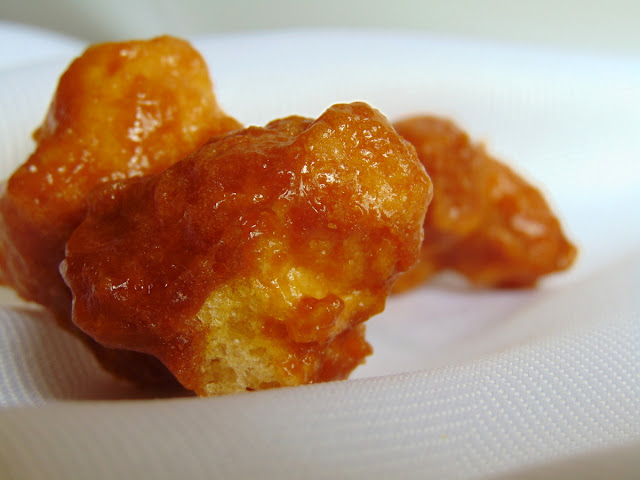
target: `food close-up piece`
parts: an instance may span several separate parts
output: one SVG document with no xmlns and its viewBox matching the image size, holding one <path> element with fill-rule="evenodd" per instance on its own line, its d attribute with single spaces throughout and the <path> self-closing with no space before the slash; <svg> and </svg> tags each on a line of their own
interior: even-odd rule
<svg viewBox="0 0 640 480">
<path fill-rule="evenodd" d="M 71 296 L 59 272 L 59 265 L 63 258 L 66 241 L 85 215 L 85 196 L 96 184 L 161 171 L 203 144 L 211 137 L 240 127 L 239 123 L 225 114 L 217 104 L 207 66 L 201 56 L 188 42 L 164 35 L 155 39 L 93 45 L 71 63 L 60 79 L 44 121 L 34 134 L 36 149 L 3 185 L 0 195 L 0 281 L 17 291 L 24 299 L 37 302 L 51 310 L 63 327 L 74 330 L 70 320 Z M 135 368 L 137 355 L 107 351 L 85 339 L 95 349 L 103 363 L 109 363 L 122 373 Z"/>
<path fill-rule="evenodd" d="M 394 122 L 396 131 L 415 146 L 419 157 L 434 183 L 434 196 L 425 220 L 425 238 L 418 267 L 399 279 L 394 291 L 405 291 L 425 282 L 441 271 L 455 271 L 462 275 L 473 285 L 490 288 L 534 287 L 542 276 L 567 269 L 574 262 L 577 251 L 574 245 L 567 239 L 559 222 L 541 192 L 508 167 L 488 154 L 482 145 L 473 143 L 467 134 L 450 120 L 423 114 Z"/>
<path fill-rule="evenodd" d="M 214 140 L 160 174 L 108 184 L 90 194 L 88 215 L 69 240 L 62 272 L 74 296 L 73 321 L 95 340 L 109 347 L 139 351 L 159 358 L 185 387 L 202 396 L 344 379 L 372 351 L 364 336 L 364 321 L 381 311 L 396 277 L 417 263 L 423 237 L 422 228 L 433 186 L 411 145 L 398 136 L 384 116 L 364 103 L 334 105 L 315 120 L 295 116 L 273 121 L 265 127 L 250 127 Z"/>
</svg>

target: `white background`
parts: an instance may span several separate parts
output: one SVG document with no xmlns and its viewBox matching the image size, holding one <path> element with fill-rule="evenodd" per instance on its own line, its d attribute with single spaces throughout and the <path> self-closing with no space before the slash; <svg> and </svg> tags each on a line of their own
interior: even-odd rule
<svg viewBox="0 0 640 480">
<path fill-rule="evenodd" d="M 326 27 L 357 28 L 410 28 L 440 34 L 503 42 L 636 55 L 640 54 L 640 2 L 633 0 L 460 0 L 456 1 L 440 0 L 324 0 L 320 1 L 278 0 L 235 0 L 231 1 L 199 0 L 61 0 L 1 0 L 0 5 L 0 19 L 17 21 L 44 27 L 92 41 L 100 41 L 168 33 L 183 35 L 282 28 Z"/>
</svg>

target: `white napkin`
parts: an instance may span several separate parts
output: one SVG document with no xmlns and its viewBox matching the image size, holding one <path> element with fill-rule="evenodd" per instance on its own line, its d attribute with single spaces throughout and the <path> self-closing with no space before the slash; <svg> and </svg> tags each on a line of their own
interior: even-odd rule
<svg viewBox="0 0 640 480">
<path fill-rule="evenodd" d="M 248 478 L 465 478 L 565 476 L 635 478 L 640 456 L 640 265 L 639 188 L 640 69 L 634 61 L 584 58 L 436 40 L 419 35 L 296 33 L 195 39 L 209 61 L 218 94 L 226 109 L 244 121 L 260 123 L 283 112 L 314 114 L 321 104 L 358 98 L 369 101 L 390 116 L 417 110 L 455 115 L 462 124 L 486 137 L 489 149 L 506 158 L 544 185 L 580 249 L 580 260 L 571 272 L 548 279 L 539 289 L 522 292 L 485 292 L 454 288 L 444 281 L 389 300 L 385 313 L 369 321 L 369 336 L 376 353 L 349 381 L 212 398 L 153 399 L 104 373 L 76 340 L 55 328 L 47 313 L 3 293 L 0 323 L 0 478 Z M 41 120 L 64 62 L 59 58 L 51 63 L 0 71 L 0 148 L 2 174 L 7 175 L 32 148 L 27 135 Z M 268 62 L 270 53 L 287 51 L 287 57 Z M 263 75 L 258 83 L 249 73 L 256 67 Z"/>
</svg>

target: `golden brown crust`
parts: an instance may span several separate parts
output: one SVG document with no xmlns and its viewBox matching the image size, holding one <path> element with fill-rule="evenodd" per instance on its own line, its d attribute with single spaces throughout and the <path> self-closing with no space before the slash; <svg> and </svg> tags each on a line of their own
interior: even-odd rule
<svg viewBox="0 0 640 480">
<path fill-rule="evenodd" d="M 486 287 L 529 287 L 535 285 L 542 276 L 568 268 L 575 259 L 576 249 L 565 236 L 560 224 L 541 193 L 512 170 L 489 155 L 482 146 L 473 144 L 467 134 L 451 121 L 438 117 L 423 115 L 398 121 L 394 125 L 397 132 L 415 146 L 419 157 L 434 182 L 434 197 L 425 220 L 425 236 L 419 265 L 398 281 L 395 291 L 403 291 L 425 282 L 436 273 L 445 270 L 453 270 L 462 274 L 475 285 Z"/>
<path fill-rule="evenodd" d="M 70 320 L 71 297 L 58 271 L 67 239 L 85 214 L 85 197 L 94 186 L 103 182 L 161 171 L 201 145 L 213 135 L 239 128 L 238 122 L 224 114 L 217 105 L 205 61 L 187 42 L 165 35 L 151 40 L 101 44 L 90 47 L 70 65 L 61 77 L 45 121 L 35 133 L 36 149 L 24 164 L 19 167 L 4 186 L 0 200 L 0 278 L 26 299 L 37 302 L 52 310 L 63 327 L 74 330 Z M 117 354 L 100 352 L 100 358 L 117 358 Z M 113 366 L 118 371 L 127 370 L 126 366 Z"/>
<path fill-rule="evenodd" d="M 90 196 L 90 212 L 69 240 L 64 275 L 74 294 L 74 322 L 97 341 L 111 347 L 141 351 L 159 357 L 185 386 L 202 395 L 345 378 L 369 352 L 360 323 L 382 310 L 395 277 L 415 264 L 422 240 L 422 225 L 432 186 L 412 147 L 400 138 L 381 114 L 365 104 L 335 105 L 315 121 L 294 116 L 273 122 L 264 128 L 250 127 L 212 142 L 160 174 L 109 184 Z"/>
</svg>

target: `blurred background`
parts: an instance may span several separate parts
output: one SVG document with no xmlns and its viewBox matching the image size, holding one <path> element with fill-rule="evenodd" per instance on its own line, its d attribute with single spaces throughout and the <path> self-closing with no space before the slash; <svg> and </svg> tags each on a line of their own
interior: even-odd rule
<svg viewBox="0 0 640 480">
<path fill-rule="evenodd" d="M 231 1 L 183 0 L 0 0 L 0 19 L 38 26 L 93 42 L 148 36 L 163 33 L 186 35 L 277 29 L 320 28 L 395 28 L 420 30 L 442 35 L 511 43 L 635 55 L 640 54 L 640 2 L 636 0 L 432 0 L 324 0 L 320 1 L 280 0 L 235 0 Z"/>
</svg>

